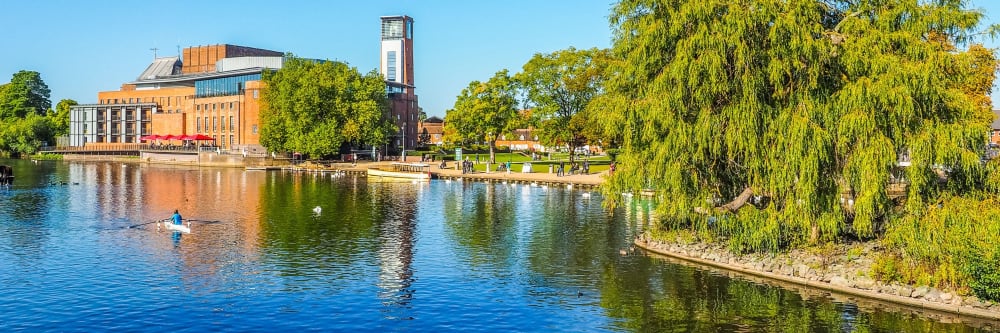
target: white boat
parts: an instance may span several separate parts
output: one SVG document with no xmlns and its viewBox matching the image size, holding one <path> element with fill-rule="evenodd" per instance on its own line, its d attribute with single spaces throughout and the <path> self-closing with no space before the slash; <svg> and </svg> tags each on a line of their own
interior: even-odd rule
<svg viewBox="0 0 1000 333">
<path fill-rule="evenodd" d="M 168 230 L 177 231 L 185 233 L 191 233 L 191 225 L 188 221 L 186 225 L 177 225 L 172 222 L 172 220 L 165 220 L 160 223 Z"/>
<path fill-rule="evenodd" d="M 403 163 L 395 162 L 388 165 L 389 166 L 367 168 L 367 175 L 370 177 L 375 177 L 387 179 L 413 180 L 424 181 L 428 181 L 431 179 L 430 166 L 429 164 L 417 163 Z"/>
</svg>

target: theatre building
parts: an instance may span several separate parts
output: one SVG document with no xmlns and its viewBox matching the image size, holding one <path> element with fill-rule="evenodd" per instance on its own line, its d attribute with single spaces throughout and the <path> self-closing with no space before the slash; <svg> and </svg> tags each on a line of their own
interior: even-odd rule
<svg viewBox="0 0 1000 333">
<path fill-rule="evenodd" d="M 219 146 L 222 150 L 235 151 L 265 152 L 260 143 L 259 103 L 262 73 L 267 70 L 277 70 L 283 66 L 283 52 L 224 44 L 184 48 L 180 56 L 156 58 L 134 81 L 122 84 L 121 90 L 98 92 L 97 104 L 83 104 L 72 107 L 70 115 L 69 145 L 84 148 L 103 145 L 128 146 L 123 144 L 150 143 L 150 136 L 201 136 L 212 139 L 200 142 Z M 407 16 L 381 16 L 381 55 L 380 70 L 386 81 L 390 112 L 386 115 L 399 131 L 383 149 L 398 152 L 400 148 L 415 147 L 417 139 L 419 107 L 414 89 L 413 48 L 413 19 Z M 165 140 L 174 146 L 189 142 L 182 140 Z"/>
<path fill-rule="evenodd" d="M 119 91 L 98 92 L 98 104 L 86 104 L 73 107 L 70 117 L 70 146 L 81 146 L 87 143 L 139 143 L 141 137 L 154 134 L 165 135 L 203 134 L 213 138 L 216 145 L 230 149 L 242 145 L 259 146 L 259 133 L 257 119 L 260 79 L 264 69 L 280 69 L 283 57 L 281 52 L 231 45 L 188 47 L 182 51 L 186 62 L 177 57 L 156 58 L 134 81 L 123 84 Z"/>
<path fill-rule="evenodd" d="M 259 147 L 258 103 L 261 74 L 265 69 L 280 69 L 283 62 L 282 52 L 232 45 L 211 45 L 185 48 L 182 53 L 184 61 L 177 57 L 157 57 L 134 81 L 123 84 L 119 91 L 98 92 L 98 103 L 73 106 L 70 116 L 70 146 L 79 146 L 92 143 L 139 143 L 141 137 L 148 135 L 179 135 L 202 134 L 212 137 L 216 145 L 226 148 Z"/>
</svg>

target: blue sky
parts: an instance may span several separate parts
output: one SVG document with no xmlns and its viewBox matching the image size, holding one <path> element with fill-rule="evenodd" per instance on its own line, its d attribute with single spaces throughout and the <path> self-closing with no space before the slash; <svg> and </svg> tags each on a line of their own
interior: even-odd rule
<svg viewBox="0 0 1000 333">
<path fill-rule="evenodd" d="M 363 72 L 378 69 L 380 16 L 408 15 L 414 18 L 415 84 L 420 104 L 429 115 L 443 116 L 461 90 L 473 80 L 485 80 L 504 67 L 515 73 L 536 52 L 546 53 L 572 46 L 577 48 L 610 47 L 611 35 L 607 18 L 613 0 L 459 1 L 374 0 L 366 1 L 200 1 L 172 0 L 125 1 L 115 0 L 94 2 L 61 0 L 57 1 L 11 1 L 4 4 L 0 16 L 3 49 L 0 53 L 0 82 L 7 82 L 13 73 L 23 69 L 38 71 L 50 88 L 53 104 L 66 97 L 82 103 L 94 103 L 98 91 L 117 90 L 121 84 L 136 79 L 154 57 L 150 48 L 158 48 L 160 56 L 176 55 L 178 47 L 220 44 L 234 44 L 294 53 L 304 57 L 346 61 Z M 974 0 L 971 6 L 985 10 L 984 24 L 1000 23 L 1000 0 Z M 990 47 L 1000 46 L 1000 40 L 985 42 Z"/>
</svg>

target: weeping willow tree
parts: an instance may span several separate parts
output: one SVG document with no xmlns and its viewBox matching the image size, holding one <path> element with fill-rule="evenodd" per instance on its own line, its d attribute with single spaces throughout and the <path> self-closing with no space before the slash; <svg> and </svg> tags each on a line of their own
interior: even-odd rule
<svg viewBox="0 0 1000 333">
<path fill-rule="evenodd" d="M 864 238 L 876 236 L 896 210 L 888 189 L 893 178 L 908 183 L 904 214 L 919 210 L 943 191 L 963 191 L 977 186 L 983 169 L 980 160 L 992 114 L 983 102 L 992 84 L 995 62 L 992 52 L 957 51 L 954 45 L 967 45 L 982 14 L 966 8 L 965 1 L 886 0 L 882 1 L 794 0 L 624 0 L 612 8 L 611 21 L 615 37 L 613 51 L 618 61 L 612 64 L 601 109 L 606 128 L 619 131 L 624 141 L 618 169 L 604 188 L 609 195 L 652 188 L 659 198 L 658 212 L 667 226 L 711 230 L 730 237 L 731 246 L 744 250 L 773 250 L 791 243 L 827 241 L 848 233 Z"/>
</svg>

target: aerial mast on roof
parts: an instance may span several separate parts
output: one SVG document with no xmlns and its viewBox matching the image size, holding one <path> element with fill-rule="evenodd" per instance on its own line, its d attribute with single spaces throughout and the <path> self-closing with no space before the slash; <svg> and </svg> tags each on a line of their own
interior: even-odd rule
<svg viewBox="0 0 1000 333">
<path fill-rule="evenodd" d="M 157 57 L 157 52 L 158 48 L 154 47 L 149 49 L 152 51 L 153 51 L 154 61 Z"/>
</svg>

